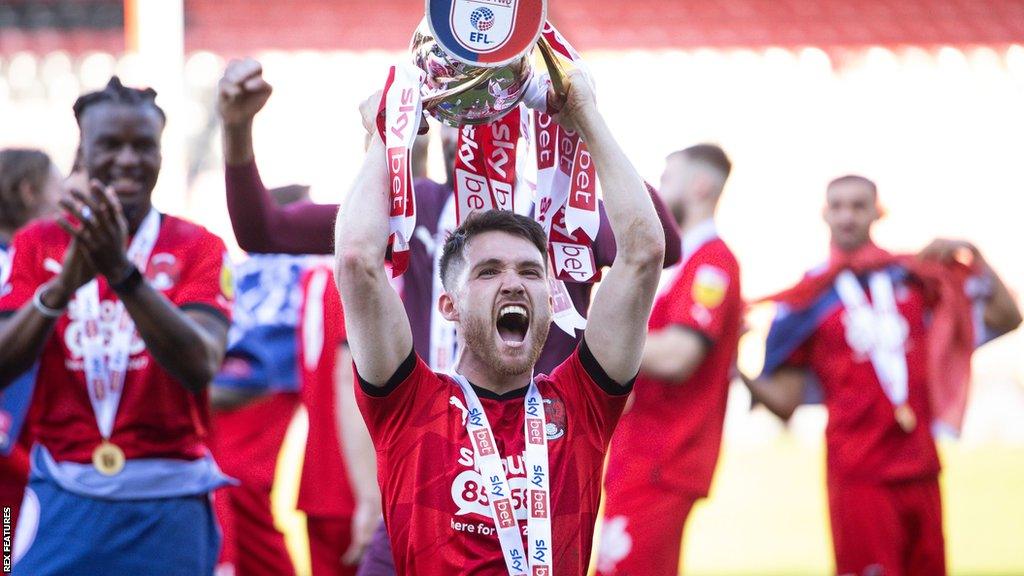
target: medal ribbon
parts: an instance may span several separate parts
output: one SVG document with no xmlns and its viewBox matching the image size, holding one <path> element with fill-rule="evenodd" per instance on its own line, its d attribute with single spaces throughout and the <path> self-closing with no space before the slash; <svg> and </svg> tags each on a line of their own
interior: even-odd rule
<svg viewBox="0 0 1024 576">
<path fill-rule="evenodd" d="M 490 502 L 491 511 L 509 576 L 518 576 L 548 576 L 552 575 L 552 553 L 550 483 L 550 469 L 546 433 L 546 423 L 543 399 L 534 381 L 531 381 L 525 400 L 524 432 L 525 436 L 525 466 L 527 473 L 527 518 L 528 558 L 524 553 L 519 525 L 516 517 L 508 480 L 502 464 L 503 460 L 498 451 L 493 432 L 478 396 L 463 375 L 453 374 L 463 392 L 469 413 L 466 419 L 466 427 Z"/>
<path fill-rule="evenodd" d="M 109 342 L 105 344 L 100 322 L 101 312 L 98 281 L 94 279 L 77 289 L 75 296 L 79 316 L 83 323 L 82 345 L 87 388 L 99 431 L 104 440 L 110 440 L 129 364 L 130 348 L 135 326 L 121 301 L 116 299 L 113 303 L 112 331 Z M 127 253 L 128 259 L 144 274 L 160 230 L 160 214 L 152 208 L 145 218 L 130 244 Z"/>
<path fill-rule="evenodd" d="M 908 398 L 908 372 L 906 360 L 905 344 L 907 333 L 906 323 L 897 310 L 892 279 L 886 271 L 874 272 L 869 276 L 870 302 L 855 275 L 849 270 L 845 270 L 836 277 L 835 287 L 847 313 L 847 341 L 854 350 L 861 353 L 868 353 L 881 386 L 893 405 L 898 407 L 904 405 Z"/>
<path fill-rule="evenodd" d="M 474 211 L 497 209 L 514 210 L 515 200 L 517 146 L 521 128 L 521 108 L 517 107 L 504 116 L 485 125 L 467 125 L 460 129 L 454 170 L 455 174 L 456 219 L 459 225 Z"/>
<path fill-rule="evenodd" d="M 410 62 L 391 67 L 379 108 L 383 114 L 378 113 L 378 129 L 385 144 L 388 169 L 389 207 L 389 245 L 391 252 L 392 276 L 399 276 L 407 269 L 409 262 L 409 244 L 416 225 L 415 200 L 411 167 L 411 153 L 418 131 L 422 114 L 421 87 L 425 73 Z"/>
</svg>

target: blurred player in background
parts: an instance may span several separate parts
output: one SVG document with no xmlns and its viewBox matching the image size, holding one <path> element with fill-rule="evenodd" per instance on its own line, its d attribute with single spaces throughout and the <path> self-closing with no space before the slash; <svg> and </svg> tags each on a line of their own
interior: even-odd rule
<svg viewBox="0 0 1024 576">
<path fill-rule="evenodd" d="M 31 221 L 55 214 L 58 210 L 58 200 L 61 195 L 61 177 L 56 167 L 43 151 L 29 149 L 9 149 L 0 151 L 0 297 L 8 291 L 7 286 L 12 270 L 11 240 L 16 232 Z M 12 531 L 15 526 L 29 471 L 29 451 L 32 441 L 31 435 L 21 433 L 27 417 L 35 380 L 35 366 L 0 393 L 0 506 L 11 509 Z"/>
<path fill-rule="evenodd" d="M 605 482 L 606 498 L 598 563 L 598 574 L 629 576 L 675 576 L 679 571 L 683 528 L 695 503 L 708 495 L 721 444 L 731 371 L 736 355 L 743 315 L 738 262 L 726 244 L 718 236 L 713 215 L 732 167 L 725 153 L 718 146 L 702 144 L 669 155 L 659 188 L 682 230 L 682 262 L 663 274 L 662 286 L 652 311 L 632 403 L 623 416 L 612 438 Z"/>
<path fill-rule="evenodd" d="M 356 407 L 353 386 L 354 377 L 345 332 L 340 300 L 329 263 L 312 267 L 304 276 L 302 283 L 303 297 L 299 343 L 303 396 L 309 415 L 309 432 L 297 507 L 306 513 L 313 576 L 353 576 L 378 526 L 382 523 L 380 494 L 377 485 L 375 455 L 366 427 Z"/>
<path fill-rule="evenodd" d="M 300 305 L 300 278 L 309 261 L 309 257 L 272 254 L 252 254 L 236 268 L 236 300 L 225 363 L 210 388 L 213 417 L 212 450 L 224 472 L 238 480 L 240 485 L 222 488 L 216 493 L 215 508 L 225 536 L 220 565 L 233 565 L 238 576 L 285 576 L 296 573 L 283 535 L 276 527 L 271 505 L 278 456 L 287 430 L 301 401 L 296 339 Z M 280 206 L 308 199 L 308 187 L 293 185 L 268 191 Z"/>
<path fill-rule="evenodd" d="M 223 361 L 229 321 L 232 282 L 224 242 L 203 228 L 153 210 L 150 199 L 161 165 L 160 137 L 166 120 L 152 90 L 127 89 L 115 76 L 104 89 L 81 96 L 73 107 L 80 130 L 82 162 L 92 182 L 86 192 L 72 190 L 73 199 L 60 201 L 66 216 L 28 226 L 15 236 L 13 269 L 6 294 L 0 297 L 0 382 L 9 382 L 40 361 L 31 423 L 36 442 L 31 455 L 32 472 L 15 537 L 14 573 L 34 576 L 88 574 L 211 574 L 214 568 L 220 541 L 208 494 L 226 481 L 206 449 L 207 387 Z"/>
<path fill-rule="evenodd" d="M 946 570 L 939 478 L 940 466 L 932 434 L 947 435 L 959 426 L 966 401 L 972 349 L 1019 326 L 1022 316 L 1008 290 L 975 247 L 964 241 L 936 240 L 917 255 L 896 256 L 874 245 L 870 229 L 881 216 L 876 185 L 862 176 L 844 176 L 829 183 L 823 216 L 831 231 L 831 255 L 827 263 L 809 272 L 797 286 L 772 298 L 780 305 L 767 340 L 765 365 L 761 377 L 747 383 L 755 399 L 786 420 L 801 402 L 809 375 L 820 383 L 829 417 L 826 431 L 828 495 L 836 566 L 839 574 L 883 574 L 887 576 L 943 576 Z"/>
<path fill-rule="evenodd" d="M 278 208 L 267 195 L 256 168 L 252 140 L 252 122 L 273 91 L 263 78 L 261 65 L 252 59 L 229 63 L 220 84 L 219 110 L 224 124 L 227 199 L 233 227 L 240 246 L 248 250 L 327 254 L 333 251 L 333 231 L 338 206 L 307 203 Z M 403 302 L 411 325 L 416 352 L 436 370 L 450 369 L 455 358 L 457 341 L 454 324 L 441 315 L 435 303 L 443 291 L 439 273 L 441 247 L 456 224 L 454 197 L 451 186 L 458 135 L 456 129 L 441 127 L 440 132 L 447 182 L 442 184 L 424 178 L 416 179 L 417 228 L 410 242 L 410 267 L 399 280 Z M 537 373 L 549 373 L 573 352 L 581 336 L 555 330 L 550 333 L 536 366 Z M 382 524 L 369 548 L 359 572 L 359 576 L 387 576 L 395 573 L 386 532 Z M 649 188 L 666 239 L 665 266 L 674 265 L 680 258 L 679 236 L 673 218 L 656 193 Z M 602 205 L 601 229 L 593 247 L 597 267 L 609 267 L 616 256 L 616 243 Z M 573 304 L 581 315 L 587 316 L 593 285 L 569 282 L 566 286 Z M 422 144 L 414 150 L 413 169 L 421 172 L 425 156 Z"/>
</svg>

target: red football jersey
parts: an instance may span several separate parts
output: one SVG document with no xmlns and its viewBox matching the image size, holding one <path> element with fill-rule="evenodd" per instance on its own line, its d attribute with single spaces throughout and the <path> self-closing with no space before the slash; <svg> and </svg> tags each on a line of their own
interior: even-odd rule
<svg viewBox="0 0 1024 576">
<path fill-rule="evenodd" d="M 339 437 L 335 375 L 338 350 L 346 341 L 341 301 L 333 279 L 333 273 L 327 265 L 313 266 L 304 273 L 301 283 L 302 295 L 298 335 L 301 394 L 308 413 L 309 426 L 297 507 L 310 515 L 348 518 L 353 514 L 354 502 Z"/>
<path fill-rule="evenodd" d="M 207 393 L 193 394 L 168 374 L 148 352 L 137 331 L 131 341 L 129 365 L 111 439 L 130 458 L 158 458 L 197 459 L 206 453 L 204 439 L 208 422 Z M 83 327 L 76 300 L 72 299 L 67 312 L 58 320 L 43 349 L 33 401 L 32 433 L 58 461 L 91 462 L 92 451 L 102 441 L 86 387 L 81 339 Z M 171 216 L 162 214 L 159 233 L 146 272 L 147 281 L 180 309 L 203 309 L 229 322 L 233 283 L 225 246 L 221 239 L 201 227 Z M 31 224 L 16 235 L 11 291 L 0 299 L 0 311 L 13 312 L 31 300 L 36 289 L 58 273 L 71 238 L 53 221 Z M 118 298 L 100 276 L 101 330 L 108 340 L 113 327 L 112 305 Z"/>
<path fill-rule="evenodd" d="M 870 359 L 856 355 L 846 341 L 844 321 L 845 309 L 839 305 L 791 357 L 786 365 L 809 368 L 820 381 L 829 415 L 826 431 L 828 472 L 842 478 L 872 482 L 905 480 L 935 475 L 941 469 L 928 424 L 931 417 L 927 386 L 927 303 L 919 287 L 912 280 L 896 283 L 897 308 L 907 323 L 909 331 L 905 345 L 908 371 L 908 403 L 916 415 L 917 427 L 908 434 L 899 426 L 894 416 L 894 407 L 881 386 Z"/>
<path fill-rule="evenodd" d="M 378 460 L 378 479 L 383 493 L 384 511 L 398 573 L 422 576 L 507 575 L 489 504 L 464 422 L 467 415 L 466 400 L 460 388 L 450 377 L 435 373 L 419 358 L 412 353 L 387 386 L 378 389 L 360 381 L 357 398 L 375 444 Z M 549 376 L 538 376 L 535 381 L 545 402 L 550 469 L 553 573 L 562 576 L 585 575 L 588 567 L 594 526 L 600 499 L 602 466 L 608 443 L 630 390 L 611 382 L 583 343 Z M 527 387 L 501 396 L 475 387 L 494 433 L 495 442 L 504 460 L 520 529 L 526 531 L 525 478 L 524 399 Z"/>
<path fill-rule="evenodd" d="M 732 366 L 736 356 L 744 309 L 741 293 L 739 266 L 733 254 L 722 240 L 716 238 L 702 245 L 677 272 L 668 289 L 661 293 L 654 304 L 648 326 L 651 333 L 675 326 L 680 326 L 698 333 L 710 345 L 706 357 L 686 381 L 666 381 L 640 375 L 635 386 L 633 405 L 623 416 L 613 438 L 608 468 L 608 482 L 619 481 L 656 485 L 700 496 L 707 495 L 719 454 Z"/>
</svg>

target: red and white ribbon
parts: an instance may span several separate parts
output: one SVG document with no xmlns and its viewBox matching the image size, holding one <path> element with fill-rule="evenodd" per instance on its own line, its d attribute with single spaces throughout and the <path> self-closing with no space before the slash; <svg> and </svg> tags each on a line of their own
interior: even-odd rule
<svg viewBox="0 0 1024 576">
<path fill-rule="evenodd" d="M 415 230 L 416 210 L 411 167 L 411 154 L 420 123 L 422 112 L 421 87 L 424 77 L 423 71 L 409 62 L 391 67 L 379 109 L 384 114 L 378 114 L 378 128 L 385 143 L 388 169 L 389 203 L 389 246 L 391 250 L 392 276 L 399 276 L 407 269 L 409 262 L 409 243 Z"/>
<path fill-rule="evenodd" d="M 521 130 L 521 108 L 517 107 L 504 116 L 485 125 L 465 126 L 460 129 L 454 170 L 455 174 L 456 217 L 459 225 L 474 211 L 496 209 L 513 210 L 515 206 L 517 148 Z"/>
<path fill-rule="evenodd" d="M 93 279 L 75 291 L 74 316 L 81 320 L 83 331 L 81 337 L 85 374 L 88 393 L 100 434 L 105 439 L 111 438 L 128 368 L 132 341 L 135 332 L 135 325 L 121 301 L 112 302 L 108 325 L 111 329 L 109 341 L 105 341 L 101 324 L 103 309 L 99 297 L 98 281 Z M 144 274 L 159 234 L 160 216 L 157 211 L 151 209 L 130 243 L 127 253 L 128 259 Z"/>
<path fill-rule="evenodd" d="M 525 465 L 527 476 L 527 519 L 528 557 L 524 553 L 522 537 L 508 480 L 493 432 L 479 398 L 464 376 L 453 374 L 464 394 L 468 411 L 465 424 L 490 503 L 490 509 L 508 573 L 512 576 L 550 576 L 552 572 L 552 540 L 550 470 L 547 441 L 544 401 L 535 383 L 531 381 L 525 400 L 524 431 L 525 443 Z"/>
</svg>

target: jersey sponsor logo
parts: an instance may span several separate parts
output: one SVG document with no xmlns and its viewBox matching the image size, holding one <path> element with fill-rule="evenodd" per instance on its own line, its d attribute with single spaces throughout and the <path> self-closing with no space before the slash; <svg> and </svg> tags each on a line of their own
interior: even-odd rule
<svg viewBox="0 0 1024 576">
<path fill-rule="evenodd" d="M 606 519 L 602 526 L 597 565 L 598 572 L 609 573 L 614 572 L 618 563 L 630 555 L 632 549 L 633 539 L 627 528 L 629 523 L 627 517 L 621 515 Z"/>
<path fill-rule="evenodd" d="M 75 298 L 68 305 L 68 317 L 70 321 L 63 332 L 63 339 L 71 360 L 79 360 L 83 358 L 84 354 L 83 342 L 86 335 L 98 333 L 102 335 L 104 346 L 109 348 L 119 319 L 115 317 L 117 306 L 113 300 L 100 300 L 100 315 L 98 324 L 84 319 L 80 303 Z M 137 331 L 133 331 L 129 348 L 129 354 L 133 356 L 141 354 L 145 351 L 145 343 L 139 336 Z M 67 362 L 68 369 L 78 371 L 83 369 L 80 362 Z M 129 363 L 129 370 L 139 369 L 138 363 Z"/>
<path fill-rule="evenodd" d="M 703 265 L 696 271 L 692 289 L 692 297 L 695 302 L 709 309 L 715 309 L 724 301 L 729 283 L 729 277 L 724 271 L 717 267 L 709 265 Z"/>
<path fill-rule="evenodd" d="M 516 526 L 515 510 L 511 501 L 509 498 L 501 498 L 492 501 L 496 519 L 499 529 L 504 529 L 511 528 Z"/>
<path fill-rule="evenodd" d="M 496 453 L 496 447 L 493 441 L 490 431 L 486 429 L 473 430 L 473 440 L 478 454 L 482 457 L 490 456 Z"/>
<path fill-rule="evenodd" d="M 529 514 L 534 518 L 549 518 L 549 509 L 547 496 L 543 490 L 530 490 L 530 507 Z"/>
<path fill-rule="evenodd" d="M 491 516 L 489 509 L 492 501 L 488 488 L 488 484 L 476 470 L 464 470 L 454 480 L 451 489 L 451 496 L 457 508 L 455 515 L 460 516 L 475 514 L 489 520 Z M 508 481 L 510 493 L 508 497 L 512 504 L 517 519 L 522 520 L 527 518 L 528 496 L 528 483 L 526 478 L 523 474 L 521 457 L 517 468 L 509 467 L 509 476 Z M 518 473 L 520 476 L 511 476 Z"/>
</svg>

